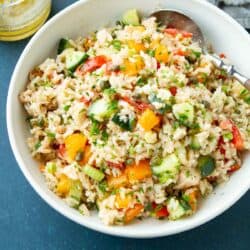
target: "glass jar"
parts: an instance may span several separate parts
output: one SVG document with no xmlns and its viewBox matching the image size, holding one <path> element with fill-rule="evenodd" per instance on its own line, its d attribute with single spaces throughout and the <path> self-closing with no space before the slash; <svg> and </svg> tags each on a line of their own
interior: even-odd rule
<svg viewBox="0 0 250 250">
<path fill-rule="evenodd" d="M 27 37 L 31 35 L 38 30 L 47 19 L 51 9 L 51 0 L 0 0 L 0 40 L 5 41 L 13 41 L 20 40 Z"/>
</svg>

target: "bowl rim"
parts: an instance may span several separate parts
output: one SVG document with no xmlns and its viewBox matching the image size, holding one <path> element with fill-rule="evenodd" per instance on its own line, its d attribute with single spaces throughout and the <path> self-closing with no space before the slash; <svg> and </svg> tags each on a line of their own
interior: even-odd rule
<svg viewBox="0 0 250 250">
<path fill-rule="evenodd" d="M 72 211 L 69 209 L 65 209 L 54 199 L 45 192 L 36 182 L 26 167 L 21 154 L 18 149 L 14 133 L 11 111 L 11 105 L 16 81 L 17 83 L 18 72 L 27 54 L 32 46 L 46 30 L 62 16 L 67 14 L 79 6 L 83 5 L 92 0 L 80 0 L 68 6 L 59 12 L 50 19 L 45 24 L 31 39 L 26 46 L 18 60 L 12 75 L 7 96 L 6 113 L 7 130 L 11 147 L 17 163 L 27 180 L 33 188 L 44 201 L 58 212 L 69 219 L 79 224 L 95 231 L 101 232 L 109 235 L 132 238 L 151 238 L 160 237 L 180 233 L 197 227 L 213 219 L 228 209 L 244 195 L 250 187 L 250 182 L 241 188 L 239 192 L 223 203 L 223 205 L 217 207 L 209 214 L 191 222 L 185 228 L 182 226 L 178 226 L 170 230 L 166 226 L 166 230 L 148 232 L 146 233 L 141 231 L 136 233 L 129 231 L 129 227 L 127 230 L 121 230 L 115 226 L 111 227 L 100 223 L 97 225 L 91 221 L 79 221 Z M 225 20 L 231 25 L 233 25 L 250 43 L 250 37 L 246 30 L 230 16 L 215 6 L 208 2 L 203 0 L 192 0 L 192 1 L 204 6 L 214 12 Z"/>
</svg>

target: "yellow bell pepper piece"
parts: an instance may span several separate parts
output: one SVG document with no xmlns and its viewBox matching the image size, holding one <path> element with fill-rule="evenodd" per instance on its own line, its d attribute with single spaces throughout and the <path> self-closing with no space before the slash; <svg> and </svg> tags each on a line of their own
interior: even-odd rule
<svg viewBox="0 0 250 250">
<path fill-rule="evenodd" d="M 137 57 L 133 57 L 133 59 L 131 61 L 127 59 L 124 60 L 124 65 L 123 63 L 124 68 L 123 70 L 124 74 L 128 75 L 129 76 L 134 76 L 138 74 L 140 70 L 142 70 L 144 66 L 144 63 L 141 57 L 139 56 L 135 56 Z"/>
<path fill-rule="evenodd" d="M 169 56 L 167 47 L 165 45 L 161 44 L 157 47 L 156 46 L 155 52 L 155 56 L 156 60 L 160 62 L 167 63 L 168 61 Z"/>
<path fill-rule="evenodd" d="M 139 53 L 140 51 L 144 51 L 145 49 L 145 47 L 143 43 L 139 43 L 134 40 L 128 40 L 127 42 L 128 46 L 130 49 L 134 49 L 135 51 Z"/>
<path fill-rule="evenodd" d="M 87 142 L 87 138 L 81 133 L 75 133 L 73 134 L 68 136 L 65 140 L 65 147 L 67 156 L 70 161 L 74 161 L 77 153 L 79 152 L 83 152 L 85 148 Z"/>
<path fill-rule="evenodd" d="M 112 188 L 118 188 L 124 186 L 126 186 L 128 183 L 128 179 L 126 174 L 124 173 L 122 173 L 122 174 L 116 177 L 112 176 L 108 176 L 107 179 L 108 186 Z"/>
<path fill-rule="evenodd" d="M 116 194 L 116 198 L 115 199 L 116 205 L 118 209 L 128 208 L 129 205 L 132 200 L 132 199 L 131 195 L 128 195 L 122 198 L 120 195 L 121 194 Z"/>
<path fill-rule="evenodd" d="M 147 108 L 139 118 L 138 122 L 142 128 L 146 131 L 150 131 L 152 129 L 160 123 L 160 117 L 155 114 L 152 110 L 148 109 Z"/>
<path fill-rule="evenodd" d="M 152 176 L 152 174 L 149 162 L 148 160 L 143 160 L 138 163 L 139 164 L 134 164 L 127 166 L 125 171 L 128 177 L 129 182 L 132 183 L 143 180 L 143 179 L 148 178 Z"/>
<path fill-rule="evenodd" d="M 149 46 L 151 50 L 152 49 L 156 49 L 159 45 L 159 40 L 152 40 Z"/>
<path fill-rule="evenodd" d="M 59 181 L 56 188 L 56 192 L 59 196 L 63 197 L 67 196 L 68 192 L 69 193 L 72 182 L 71 179 L 69 179 L 66 175 L 62 174 L 59 178 Z"/>
<path fill-rule="evenodd" d="M 132 208 L 130 208 L 126 211 L 124 220 L 125 220 L 126 223 L 129 223 L 130 222 L 140 214 L 144 208 L 144 206 L 138 203 L 139 204 L 134 204 L 136 205 Z"/>
</svg>

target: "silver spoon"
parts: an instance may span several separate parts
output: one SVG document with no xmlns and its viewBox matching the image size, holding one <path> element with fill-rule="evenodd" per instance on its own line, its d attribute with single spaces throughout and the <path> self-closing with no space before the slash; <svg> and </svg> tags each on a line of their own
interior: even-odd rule
<svg viewBox="0 0 250 250">
<path fill-rule="evenodd" d="M 163 10 L 165 9 L 154 12 L 150 16 L 156 17 L 156 20 L 162 24 L 166 25 L 168 27 L 174 28 L 192 33 L 193 35 L 193 41 L 198 42 L 200 46 L 205 53 L 209 55 L 210 58 L 216 67 L 223 69 L 227 72 L 227 74 L 235 78 L 245 87 L 249 90 L 250 90 L 250 79 L 249 79 L 240 73 L 236 70 L 235 69 L 233 65 L 229 65 L 224 63 L 223 60 L 221 60 L 219 56 L 215 54 L 210 54 L 207 52 L 207 48 L 204 37 L 201 30 L 197 24 L 190 18 L 184 14 L 178 11 L 174 10 Z"/>
</svg>

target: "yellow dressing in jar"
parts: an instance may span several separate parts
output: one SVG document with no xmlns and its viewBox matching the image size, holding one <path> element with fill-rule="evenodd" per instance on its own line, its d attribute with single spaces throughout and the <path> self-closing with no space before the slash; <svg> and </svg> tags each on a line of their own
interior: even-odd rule
<svg viewBox="0 0 250 250">
<path fill-rule="evenodd" d="M 31 35 L 39 29 L 46 20 L 50 12 L 51 8 L 51 0 L 0 0 L 0 40 L 5 41 L 13 41 L 20 40 L 27 37 Z"/>
</svg>

